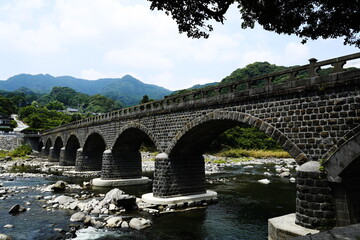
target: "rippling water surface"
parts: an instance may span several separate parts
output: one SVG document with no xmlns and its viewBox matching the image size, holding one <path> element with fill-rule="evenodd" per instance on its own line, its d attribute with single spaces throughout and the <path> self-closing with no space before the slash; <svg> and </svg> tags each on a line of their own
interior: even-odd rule
<svg viewBox="0 0 360 240">
<path fill-rule="evenodd" d="M 208 189 L 218 192 L 219 203 L 206 208 L 179 213 L 164 214 L 156 217 L 143 213 L 134 212 L 128 214 L 150 218 L 153 222 L 153 227 L 139 231 L 134 230 L 122 231 L 109 231 L 90 228 L 79 231 L 77 239 L 206 239 L 210 240 L 227 239 L 233 239 L 256 240 L 267 239 L 267 219 L 274 217 L 295 212 L 295 184 L 289 183 L 288 179 L 282 179 L 278 177 L 267 177 L 271 182 L 266 185 L 258 183 L 259 179 L 265 178 L 263 174 L 266 169 L 270 169 L 270 173 L 275 174 L 274 164 L 256 165 L 252 168 L 244 168 L 240 166 L 226 168 L 226 173 L 216 174 L 207 176 Z M 5 200 L 0 200 L 0 232 L 12 236 L 16 239 L 56 239 L 61 235 L 52 229 L 61 228 L 68 230 L 70 222 L 69 218 L 73 212 L 62 210 L 57 210 L 53 212 L 49 212 L 42 208 L 43 202 L 35 200 L 32 196 L 44 194 L 34 190 L 17 194 Z M 16 179 L 12 181 L 4 181 L 4 186 L 33 186 L 53 183 L 52 181 L 39 178 L 31 179 Z M 8 214 L 10 207 L 15 204 L 24 205 L 26 201 L 30 202 L 30 210 L 15 216 Z M 151 191 L 151 186 L 143 186 L 141 187 L 131 187 L 121 188 L 126 192 L 138 196 Z M 106 193 L 109 189 L 98 188 L 91 191 Z M 6 224 L 11 224 L 15 227 L 11 229 L 2 228 Z M 65 179 L 71 183 L 71 179 Z"/>
</svg>

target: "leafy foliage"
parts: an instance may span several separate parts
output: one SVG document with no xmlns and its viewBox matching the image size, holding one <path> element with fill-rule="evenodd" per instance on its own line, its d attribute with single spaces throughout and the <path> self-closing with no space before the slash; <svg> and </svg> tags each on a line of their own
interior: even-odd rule
<svg viewBox="0 0 360 240">
<path fill-rule="evenodd" d="M 28 144 L 24 144 L 20 146 L 15 149 L 9 153 L 10 156 L 15 157 L 23 157 L 32 153 L 32 149 L 31 146 L 27 145 Z"/>
<path fill-rule="evenodd" d="M 1 97 L 0 95 L 0 114 L 4 116 L 5 117 L 9 117 L 12 113 L 16 112 L 17 107 L 16 106 L 11 99 L 5 97 Z"/>
<path fill-rule="evenodd" d="M 150 99 L 148 95 L 144 95 L 140 102 L 139 103 L 139 104 L 143 104 L 149 102 L 154 101 L 154 99 Z"/>
<path fill-rule="evenodd" d="M 218 150 L 230 148 L 251 149 L 265 149 L 270 150 L 277 149 L 281 149 L 280 145 L 277 144 L 272 138 L 268 137 L 265 133 L 261 132 L 255 128 L 250 128 L 237 126 L 237 127 L 230 129 L 226 131 L 222 134 L 215 140 L 213 142 L 211 146 L 212 150 Z"/>
<path fill-rule="evenodd" d="M 231 5 L 236 4 L 243 22 L 241 28 L 254 28 L 256 23 L 260 25 L 266 30 L 275 32 L 281 34 L 294 34 L 302 38 L 304 43 L 308 39 L 344 37 L 344 44 L 354 45 L 360 48 L 360 25 L 358 24 L 360 5 L 358 0 L 335 1 L 325 0 L 312 0 L 298 1 L 280 0 L 276 1 L 270 0 L 257 1 L 241 0 L 202 0 L 198 1 L 188 0 L 147 0 L 151 2 L 150 10 L 156 9 L 164 11 L 167 15 L 171 15 L 176 22 L 180 33 L 186 32 L 189 37 L 200 38 L 202 37 L 207 38 L 213 29 L 212 25 L 208 22 L 213 21 L 223 23 L 225 20 L 225 15 Z"/>
<path fill-rule="evenodd" d="M 62 112 L 59 112 L 55 110 L 49 110 L 45 107 L 36 107 L 31 105 L 22 108 L 19 113 L 19 117 L 25 122 L 32 128 L 40 130 L 46 130 L 64 124 L 71 122 L 72 117 Z"/>
</svg>

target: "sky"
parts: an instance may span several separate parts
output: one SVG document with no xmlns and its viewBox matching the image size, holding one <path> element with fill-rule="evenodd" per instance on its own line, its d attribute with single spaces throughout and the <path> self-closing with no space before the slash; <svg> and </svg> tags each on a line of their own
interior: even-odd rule
<svg viewBox="0 0 360 240">
<path fill-rule="evenodd" d="M 343 39 L 320 39 L 303 45 L 300 38 L 292 35 L 281 35 L 266 31 L 257 25 L 254 29 L 241 29 L 240 15 L 234 6 L 227 14 L 225 24 L 215 24 L 209 39 L 190 39 L 184 34 L 179 34 L 175 21 L 163 12 L 149 10 L 150 2 L 143 0 L 0 0 L 0 79 L 5 80 L 12 76 L 23 73 L 32 74 L 49 74 L 55 76 L 70 76 L 92 80 L 103 78 L 117 78 L 129 74 L 145 83 L 158 85 L 171 90 L 176 90 L 210 82 L 218 82 L 235 70 L 257 61 L 267 61 L 273 64 L 287 66 L 307 64 L 309 58 L 316 57 L 319 61 L 359 52 L 360 49 L 353 46 L 343 46 Z M 360 66 L 360 61 L 353 61 L 348 64 Z"/>
</svg>

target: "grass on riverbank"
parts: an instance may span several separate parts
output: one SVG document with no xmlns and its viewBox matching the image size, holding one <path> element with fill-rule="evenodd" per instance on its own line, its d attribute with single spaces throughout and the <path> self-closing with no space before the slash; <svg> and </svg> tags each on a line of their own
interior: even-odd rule
<svg viewBox="0 0 360 240">
<path fill-rule="evenodd" d="M 25 144 L 18 147 L 12 151 L 10 151 L 0 150 L 0 158 L 3 158 L 7 156 L 14 157 L 24 157 L 32 153 L 32 148 L 28 145 Z"/>
<path fill-rule="evenodd" d="M 291 158 L 291 157 L 288 152 L 287 152 L 283 150 L 260 150 L 252 149 L 254 150 L 236 149 L 227 149 L 229 150 L 224 150 L 218 153 L 214 154 L 216 156 L 223 157 L 240 158 L 244 157 L 263 158 Z"/>
</svg>

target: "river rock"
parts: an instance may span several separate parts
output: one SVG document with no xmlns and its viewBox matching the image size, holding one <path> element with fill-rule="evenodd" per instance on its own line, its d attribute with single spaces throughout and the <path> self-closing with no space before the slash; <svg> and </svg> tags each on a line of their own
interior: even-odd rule
<svg viewBox="0 0 360 240">
<path fill-rule="evenodd" d="M 129 226 L 132 228 L 139 230 L 146 228 L 151 226 L 151 221 L 147 219 L 141 218 L 132 218 L 129 223 Z"/>
<path fill-rule="evenodd" d="M 86 216 L 86 214 L 82 212 L 79 212 L 75 213 L 71 216 L 70 221 L 75 222 L 83 222 L 85 220 Z"/>
<path fill-rule="evenodd" d="M 17 204 L 12 207 L 11 208 L 9 211 L 10 214 L 17 214 L 17 213 L 26 211 L 26 208 L 23 207 L 18 204 Z"/>
<path fill-rule="evenodd" d="M 270 180 L 266 179 L 261 179 L 257 181 L 260 183 L 265 184 L 269 184 L 270 182 Z"/>
<path fill-rule="evenodd" d="M 106 221 L 106 225 L 104 226 L 111 228 L 115 228 L 121 226 L 122 221 L 122 217 L 112 217 Z"/>
<path fill-rule="evenodd" d="M 62 191 L 66 190 L 66 187 L 67 183 L 63 181 L 57 181 L 56 183 L 52 185 L 51 189 L 56 192 L 58 191 Z"/>
<path fill-rule="evenodd" d="M 121 228 L 129 228 L 129 226 L 128 222 L 124 221 L 121 223 Z"/>
<path fill-rule="evenodd" d="M 285 171 L 287 172 L 282 172 L 280 175 L 281 178 L 289 178 L 291 176 L 290 172 L 289 172 Z"/>
<path fill-rule="evenodd" d="M 7 229 L 14 228 L 14 226 L 10 224 L 7 224 L 3 227 L 5 228 L 9 228 Z"/>
<path fill-rule="evenodd" d="M 114 188 L 105 195 L 105 197 L 102 202 L 103 205 L 113 204 L 118 207 L 130 208 L 134 206 L 136 202 L 136 198 L 135 196 L 131 196 L 125 193 L 117 188 Z"/>
<path fill-rule="evenodd" d="M 297 180 L 293 177 L 292 176 L 289 180 L 291 183 L 295 183 L 296 181 Z"/>
<path fill-rule="evenodd" d="M 62 195 L 58 197 L 53 200 L 54 203 L 59 203 L 61 205 L 68 205 L 76 200 L 71 197 L 63 195 Z"/>
<path fill-rule="evenodd" d="M 0 233 L 0 240 L 12 240 L 13 238 L 7 235 L 3 234 Z"/>
<path fill-rule="evenodd" d="M 103 228 L 105 225 L 106 224 L 100 221 L 94 220 L 96 219 L 91 219 L 91 223 L 93 227 L 98 228 L 96 229 Z"/>
</svg>

